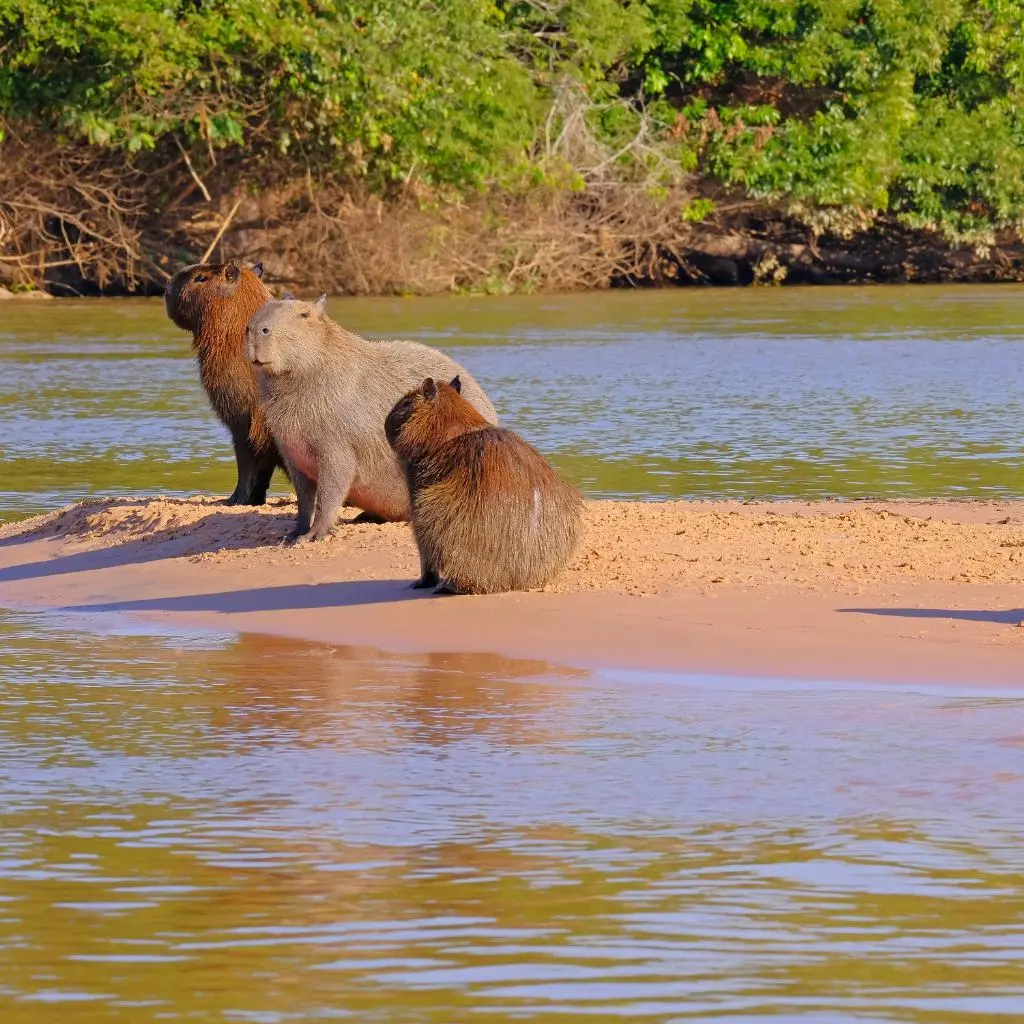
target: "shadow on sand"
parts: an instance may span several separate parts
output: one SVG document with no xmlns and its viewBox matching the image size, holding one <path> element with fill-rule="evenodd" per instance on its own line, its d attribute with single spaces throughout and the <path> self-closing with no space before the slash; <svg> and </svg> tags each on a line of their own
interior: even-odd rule
<svg viewBox="0 0 1024 1024">
<path fill-rule="evenodd" d="M 46 578 L 94 570 L 153 562 L 210 552 L 278 546 L 294 525 L 294 509 L 227 511 L 212 503 L 203 518 L 193 523 L 172 523 L 109 547 L 33 560 L 0 568 L 0 583 Z M 411 578 L 301 584 L 65 606 L 69 612 L 125 612 L 166 611 L 239 613 L 331 608 L 396 602 L 429 596 L 429 592 L 411 589 Z M 145 499 L 110 498 L 74 508 L 46 524 L 42 530 L 0 539 L 0 547 L 7 548 L 49 537 L 73 536 L 87 517 L 102 514 L 120 506 L 139 506 L 140 521 L 128 527 L 145 531 L 148 513 Z M 193 506 L 197 503 L 182 499 L 160 498 L 161 503 Z"/>
<path fill-rule="evenodd" d="M 171 597 L 163 597 L 71 606 L 65 610 L 77 612 L 134 612 L 159 611 L 236 613 L 336 608 L 383 603 L 393 603 L 433 596 L 431 591 L 413 590 L 409 578 L 292 585 Z"/>
<path fill-rule="evenodd" d="M 204 518 L 194 523 L 173 525 L 153 531 L 114 546 L 12 565 L 0 568 L 0 583 L 56 576 L 118 566 L 144 563 L 216 551 L 246 549 L 279 544 L 291 529 L 295 514 L 289 511 L 273 512 L 225 512 L 214 506 Z M 47 530 L 0 539 L 0 548 L 12 548 L 32 541 L 65 535 L 60 529 L 58 519 Z M 89 515 L 101 514 L 117 506 L 145 504 L 137 499 L 111 499 L 88 506 Z M 162 503 L 195 505 L 185 500 L 161 498 Z"/>
<path fill-rule="evenodd" d="M 913 608 L 842 608 L 837 610 L 842 613 L 856 613 L 883 616 L 928 619 L 945 619 L 1015 625 L 1024 620 L 1024 609 L 1009 609 L 1004 611 L 992 610 Z"/>
</svg>

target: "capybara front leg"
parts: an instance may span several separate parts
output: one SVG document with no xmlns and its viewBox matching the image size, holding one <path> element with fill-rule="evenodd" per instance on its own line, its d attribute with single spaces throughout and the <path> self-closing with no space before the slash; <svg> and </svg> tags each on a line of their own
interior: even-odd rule
<svg viewBox="0 0 1024 1024">
<path fill-rule="evenodd" d="M 277 453 L 272 450 L 262 452 L 257 455 L 255 468 L 252 478 L 252 485 L 247 503 L 253 505 L 261 505 L 265 504 L 268 492 L 273 474 L 279 463 Z"/>
<path fill-rule="evenodd" d="M 438 575 L 434 570 L 429 569 L 423 571 L 419 579 L 411 585 L 411 589 L 425 589 L 438 586 L 440 582 Z"/>
<path fill-rule="evenodd" d="M 425 589 L 438 586 L 440 582 L 439 576 L 436 570 L 432 567 L 428 558 L 421 549 L 419 552 L 421 573 L 419 579 L 410 585 L 412 589 Z"/>
<path fill-rule="evenodd" d="M 317 484 L 294 466 L 289 466 L 289 473 L 295 489 L 298 505 L 298 515 L 294 529 L 287 537 L 291 540 L 295 540 L 309 533 L 314 522 L 317 496 Z"/>
<path fill-rule="evenodd" d="M 356 476 L 356 460 L 342 453 L 335 453 L 328 463 L 321 466 L 317 487 L 315 518 L 309 536 L 311 540 L 319 540 L 328 536 L 337 522 L 339 514 Z"/>
<path fill-rule="evenodd" d="M 251 504 L 262 504 L 265 499 L 258 501 L 252 501 L 252 495 L 255 485 L 257 470 L 256 460 L 250 443 L 247 437 L 233 437 L 233 444 L 236 461 L 237 475 L 236 487 L 226 501 L 226 505 Z"/>
</svg>

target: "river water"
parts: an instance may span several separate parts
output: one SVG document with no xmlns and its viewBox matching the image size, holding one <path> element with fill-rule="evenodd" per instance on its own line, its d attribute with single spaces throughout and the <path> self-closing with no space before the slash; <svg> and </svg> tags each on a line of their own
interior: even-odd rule
<svg viewBox="0 0 1024 1024">
<path fill-rule="evenodd" d="M 678 1021 L 960 1024 L 1024 1020 L 1024 694 L 631 675 L 456 653 L 404 658 L 251 636 L 165 631 L 106 615 L 7 612 L 0 624 L 0 1018 L 4 1024 L 202 1022 Z M 589 297 L 335 303 L 335 316 L 365 333 L 413 336 L 448 347 L 490 387 L 500 411 L 592 494 L 665 496 L 1018 494 L 1021 289 L 904 289 L 648 293 Z M 157 302 L 3 306 L 0 389 L 3 515 L 17 517 L 88 494 L 229 489 L 232 467 L 193 378 L 185 337 L 164 322 Z"/>
<path fill-rule="evenodd" d="M 563 472 L 592 496 L 783 498 L 1016 495 L 1022 490 L 1021 426 L 1024 421 L 1024 288 L 1012 287 L 681 290 L 552 297 L 336 300 L 329 309 L 344 325 L 371 336 L 408 337 L 447 348 L 485 384 L 504 420 L 545 451 Z M 74 501 L 85 494 L 232 490 L 232 456 L 198 386 L 185 334 L 168 322 L 159 300 L 5 304 L 0 314 L 0 439 L 5 471 L 0 484 L 0 517 Z"/>
</svg>

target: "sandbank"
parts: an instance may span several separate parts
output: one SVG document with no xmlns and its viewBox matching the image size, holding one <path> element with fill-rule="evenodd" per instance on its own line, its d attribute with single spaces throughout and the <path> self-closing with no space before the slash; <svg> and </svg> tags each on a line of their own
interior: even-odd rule
<svg viewBox="0 0 1024 1024">
<path fill-rule="evenodd" d="M 229 508 L 213 497 L 100 498 L 0 528 L 0 605 L 6 608 L 128 614 L 142 619 L 410 653 L 491 653 L 575 666 L 811 680 L 1002 686 L 1024 685 L 1024 593 L 1024 502 L 588 502 L 586 539 L 568 572 L 544 591 L 477 597 L 437 597 L 408 589 L 418 565 L 409 526 L 339 524 L 330 539 L 303 547 L 281 546 L 296 512 L 292 500 L 278 499 L 259 509 Z"/>
</svg>

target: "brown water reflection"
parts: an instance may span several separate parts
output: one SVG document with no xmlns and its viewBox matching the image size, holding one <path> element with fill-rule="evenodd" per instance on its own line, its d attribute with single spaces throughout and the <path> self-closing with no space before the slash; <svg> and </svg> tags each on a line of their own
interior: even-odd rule
<svg viewBox="0 0 1024 1024">
<path fill-rule="evenodd" d="M 1024 733 L 1024 701 L 1018 698 L 803 688 L 603 676 L 536 663 L 460 654 L 388 660 L 369 650 L 337 650 L 257 637 L 91 634 L 41 616 L 10 616 L 0 630 L 0 1009 L 13 1024 L 165 1020 L 244 1021 L 738 1020 L 965 1022 L 1019 1017 L 1024 936 L 1024 806 L 1019 742 Z"/>
</svg>

